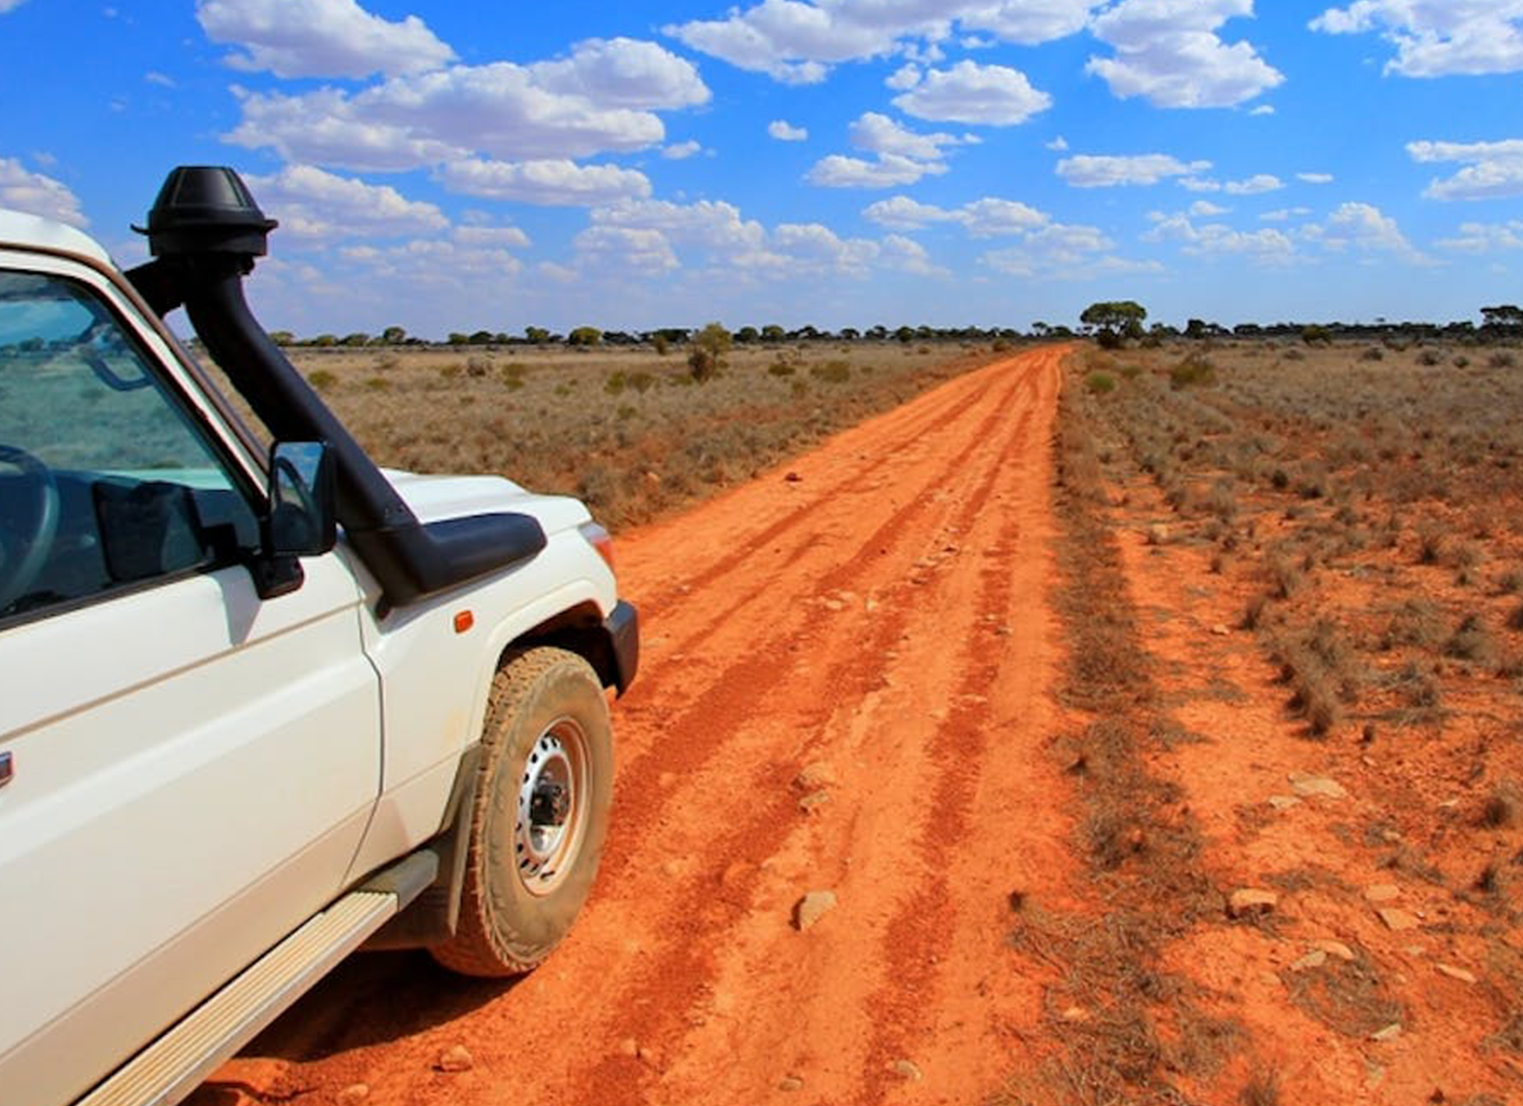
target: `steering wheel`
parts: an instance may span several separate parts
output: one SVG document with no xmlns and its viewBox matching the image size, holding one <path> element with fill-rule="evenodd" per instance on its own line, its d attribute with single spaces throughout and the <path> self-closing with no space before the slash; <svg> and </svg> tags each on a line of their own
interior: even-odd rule
<svg viewBox="0 0 1523 1106">
<path fill-rule="evenodd" d="M 19 447 L 0 443 L 0 463 L 19 469 L 35 486 L 35 492 L 31 497 L 28 511 L 5 521 L 4 530 L 9 548 L 24 550 L 18 563 L 10 566 L 4 547 L 0 545 L 0 614 L 26 592 L 47 563 L 58 528 L 60 512 L 60 499 L 54 474 L 42 461 Z"/>
</svg>

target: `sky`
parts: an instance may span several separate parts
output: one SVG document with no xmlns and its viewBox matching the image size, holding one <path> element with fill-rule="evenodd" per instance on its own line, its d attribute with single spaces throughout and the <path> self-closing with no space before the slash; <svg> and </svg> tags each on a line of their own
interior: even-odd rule
<svg viewBox="0 0 1523 1106">
<path fill-rule="evenodd" d="M 1458 321 L 1523 293 L 1523 0 L 759 0 L 547 0 L 465 4 L 421 0 L 0 0 L 0 203 L 86 228 L 126 267 L 148 256 L 136 234 L 168 169 L 181 163 L 234 165 L 279 227 L 247 288 L 265 326 L 306 335 L 403 328 L 425 338 L 453 331 L 779 324 L 789 327 L 1070 325 L 1095 300 L 1136 299 L 1157 322 Z"/>
</svg>

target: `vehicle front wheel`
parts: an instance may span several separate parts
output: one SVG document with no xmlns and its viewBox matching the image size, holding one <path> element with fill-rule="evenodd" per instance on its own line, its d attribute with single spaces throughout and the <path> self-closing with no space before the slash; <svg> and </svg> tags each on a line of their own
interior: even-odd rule
<svg viewBox="0 0 1523 1106">
<path fill-rule="evenodd" d="M 502 977 L 523 973 L 537 966 L 564 937 L 591 890 L 605 838 L 613 779 L 612 739 L 606 700 L 598 677 L 586 660 L 562 648 L 536 647 L 509 654 L 494 678 L 482 739 L 484 748 L 471 827 L 457 935 L 430 951 L 443 966 L 473 976 Z"/>
</svg>

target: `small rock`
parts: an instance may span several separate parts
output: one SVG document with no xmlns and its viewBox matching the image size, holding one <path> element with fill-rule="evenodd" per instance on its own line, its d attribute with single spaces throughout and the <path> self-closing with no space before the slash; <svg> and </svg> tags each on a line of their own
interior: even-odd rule
<svg viewBox="0 0 1523 1106">
<path fill-rule="evenodd" d="M 457 1044 L 445 1050 L 438 1059 L 436 1066 L 439 1071 L 454 1073 L 469 1071 L 474 1067 L 474 1061 L 472 1055 L 464 1046 Z"/>
<path fill-rule="evenodd" d="M 794 1092 L 802 1089 L 804 1085 L 803 1080 L 795 1075 L 788 1075 L 781 1079 L 777 1086 L 777 1090 L 785 1092 Z"/>
<path fill-rule="evenodd" d="M 1312 942 L 1313 948 L 1343 960 L 1351 962 L 1356 958 L 1354 951 L 1348 945 L 1335 940 L 1325 939 Z"/>
<path fill-rule="evenodd" d="M 1228 907 L 1229 917 L 1238 918 L 1268 914 L 1274 910 L 1278 902 L 1278 896 L 1273 892 L 1261 889 L 1243 888 L 1233 892 L 1229 898 Z"/>
<path fill-rule="evenodd" d="M 829 802 L 829 793 L 823 790 L 818 790 L 805 795 L 798 800 L 798 807 L 801 812 L 806 814 L 811 813 L 820 806 Z"/>
<path fill-rule="evenodd" d="M 659 486 L 662 482 L 662 478 L 658 473 L 651 471 L 644 472 L 645 481 L 653 486 Z"/>
<path fill-rule="evenodd" d="M 1364 892 L 1366 900 L 1372 903 L 1390 902 L 1400 897 L 1400 888 L 1393 884 L 1375 884 L 1367 887 Z"/>
<path fill-rule="evenodd" d="M 834 599 L 825 599 L 822 605 L 828 610 L 832 612 L 839 612 L 845 609 L 845 604 L 838 600 Z"/>
<path fill-rule="evenodd" d="M 1089 1012 L 1084 1008 L 1077 1006 L 1071 1006 L 1062 1012 L 1061 1016 L 1064 1021 L 1071 1023 L 1080 1023 L 1089 1020 Z"/>
<path fill-rule="evenodd" d="M 1399 1023 L 1393 1023 L 1369 1035 L 1371 1041 L 1378 1042 L 1388 1042 L 1397 1039 L 1402 1034 L 1402 1025 Z"/>
<path fill-rule="evenodd" d="M 894 1074 L 910 1082 L 918 1082 L 924 1077 L 920 1069 L 913 1061 L 902 1059 L 894 1062 L 890 1067 Z"/>
<path fill-rule="evenodd" d="M 1440 973 L 1451 978 L 1467 984 L 1473 984 L 1477 983 L 1477 977 L 1467 970 L 1443 963 L 1439 963 L 1435 966 Z"/>
<path fill-rule="evenodd" d="M 794 471 L 789 471 L 784 478 L 785 482 L 792 483 L 797 483 L 802 481 L 802 476 Z"/>
<path fill-rule="evenodd" d="M 1229 636 L 1231 631 L 1226 625 L 1218 623 L 1211 627 L 1210 632 L 1216 636 Z"/>
<path fill-rule="evenodd" d="M 837 905 L 837 898 L 834 891 L 811 891 L 798 901 L 794 909 L 794 927 L 801 932 L 807 930 L 817 923 L 826 913 Z"/>
<path fill-rule="evenodd" d="M 637 1056 L 639 1052 L 638 1044 L 634 1038 L 627 1037 L 621 1040 L 619 1044 L 619 1050 L 621 1054 L 632 1058 Z"/>
<path fill-rule="evenodd" d="M 799 790 L 807 792 L 819 790 L 836 784 L 837 780 L 834 772 L 830 765 L 823 762 L 812 762 L 804 766 L 795 778 L 794 784 Z"/>
<path fill-rule="evenodd" d="M 1293 796 L 1286 796 L 1276 795 L 1270 797 L 1269 804 L 1276 810 L 1282 812 L 1290 809 L 1301 804 L 1301 800 Z"/>
<path fill-rule="evenodd" d="M 1403 947 L 1402 952 L 1406 955 L 1413 958 L 1424 958 L 1427 954 L 1427 949 L 1421 945 L 1414 944 Z"/>
<path fill-rule="evenodd" d="M 1326 776 L 1313 776 L 1301 773 L 1292 773 L 1289 777 L 1289 781 L 1297 794 L 1306 797 L 1319 797 L 1331 799 L 1342 799 L 1347 797 L 1347 792 L 1340 784 Z"/>
<path fill-rule="evenodd" d="M 336 1102 L 341 1106 L 355 1106 L 366 1101 L 369 1097 L 370 1089 L 368 1085 L 363 1083 L 355 1083 L 341 1089 L 336 1096 Z"/>
<path fill-rule="evenodd" d="M 1166 544 L 1169 538 L 1169 532 L 1167 527 L 1161 524 L 1153 524 L 1148 526 L 1145 532 L 1146 541 L 1148 545 L 1159 546 Z"/>
<path fill-rule="evenodd" d="M 1314 949 L 1303 956 L 1290 965 L 1290 971 L 1299 972 L 1320 967 L 1325 964 L 1329 954 L 1323 949 Z"/>
<path fill-rule="evenodd" d="M 1381 919 L 1390 930 L 1399 931 L 1414 929 L 1420 925 L 1419 920 L 1412 914 L 1396 908 L 1381 908 L 1377 912 Z"/>
</svg>

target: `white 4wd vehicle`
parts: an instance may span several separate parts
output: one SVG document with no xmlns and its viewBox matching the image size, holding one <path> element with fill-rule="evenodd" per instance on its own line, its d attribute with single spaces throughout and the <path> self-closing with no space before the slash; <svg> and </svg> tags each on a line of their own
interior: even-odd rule
<svg viewBox="0 0 1523 1106">
<path fill-rule="evenodd" d="M 153 261 L 123 275 L 85 234 L 26 215 L 0 213 L 0 1101 L 25 1106 L 173 1103 L 353 948 L 425 946 L 447 967 L 497 976 L 531 969 L 565 933 L 588 893 L 603 843 L 613 774 L 606 690 L 630 684 L 638 654 L 635 611 L 618 600 L 606 535 L 577 500 L 531 495 L 503 478 L 381 474 L 249 316 L 240 287 L 271 226 L 231 170 L 181 169 L 170 175 L 149 218 Z M 208 350 L 278 441 L 266 451 L 160 321 L 182 304 Z"/>
</svg>

